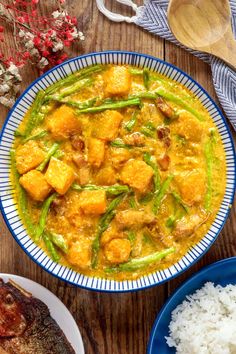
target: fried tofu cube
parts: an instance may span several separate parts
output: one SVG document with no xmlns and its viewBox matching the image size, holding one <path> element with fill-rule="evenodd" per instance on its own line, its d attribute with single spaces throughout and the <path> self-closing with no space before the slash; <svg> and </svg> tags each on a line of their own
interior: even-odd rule
<svg viewBox="0 0 236 354">
<path fill-rule="evenodd" d="M 107 73 L 106 86 L 106 93 L 109 95 L 127 95 L 131 87 L 131 76 L 127 68 L 123 66 L 112 66 Z"/>
<path fill-rule="evenodd" d="M 68 261 L 75 266 L 83 270 L 85 270 L 89 268 L 91 264 L 91 246 L 87 243 L 80 241 L 78 241 L 71 246 L 68 253 Z"/>
<path fill-rule="evenodd" d="M 99 185 L 114 185 L 117 181 L 116 174 L 114 170 L 111 166 L 107 166 L 99 170 L 98 174 L 96 176 L 96 180 Z"/>
<path fill-rule="evenodd" d="M 106 259 L 112 264 L 118 264 L 123 263 L 128 261 L 131 251 L 131 245 L 129 240 L 125 239 L 118 238 L 112 240 L 107 244 L 105 246 L 104 251 Z"/>
<path fill-rule="evenodd" d="M 205 195 L 206 191 L 206 178 L 205 173 L 202 169 L 197 169 L 192 171 L 182 174 L 184 175 L 178 176 L 176 177 L 176 181 L 183 199 L 187 204 L 192 205 L 196 203 L 200 203 L 203 199 Z"/>
<path fill-rule="evenodd" d="M 62 106 L 55 110 L 48 118 L 47 123 L 47 127 L 50 132 L 55 139 L 62 140 L 67 139 L 68 137 L 81 131 L 81 125 L 79 120 L 76 116 L 73 109 L 72 108 L 65 105 L 62 105 Z"/>
<path fill-rule="evenodd" d="M 39 171 L 35 170 L 32 170 L 20 177 L 19 181 L 20 183 L 30 196 L 33 199 L 37 201 L 43 201 L 49 194 L 52 190 L 51 186 L 48 184 L 46 180 L 44 175 Z"/>
<path fill-rule="evenodd" d="M 73 168 L 68 165 L 65 163 L 53 157 L 50 160 L 48 168 L 45 175 L 46 180 L 58 193 L 62 195 L 66 193 L 75 179 L 75 174 Z"/>
<path fill-rule="evenodd" d="M 147 190 L 148 186 L 150 183 L 153 176 L 153 169 L 149 166 L 143 161 L 139 160 L 129 160 L 125 165 L 122 170 L 120 176 L 121 181 L 126 184 L 127 184 L 131 187 L 136 189 L 140 192 L 143 193 Z"/>
<path fill-rule="evenodd" d="M 190 113 L 184 111 L 179 114 L 178 122 L 177 120 L 176 128 L 177 134 L 184 137 L 184 138 L 193 142 L 200 142 L 203 134 L 203 123 L 201 122 L 195 117 Z"/>
<path fill-rule="evenodd" d="M 106 192 L 103 190 L 97 190 L 93 191 L 82 191 L 80 194 L 79 204 L 84 213 L 87 214 L 99 215 L 105 213 L 107 204 L 106 201 Z"/>
<path fill-rule="evenodd" d="M 102 140 L 94 138 L 90 138 L 88 141 L 88 162 L 93 166 L 98 167 L 96 168 L 100 167 L 104 160 L 105 152 L 105 144 Z"/>
<path fill-rule="evenodd" d="M 117 136 L 119 131 L 119 127 L 123 118 L 123 116 L 117 111 L 111 110 L 107 110 L 101 114 L 96 123 L 93 131 L 93 135 L 97 138 L 102 139 L 100 140 L 110 141 L 114 140 Z"/>
<path fill-rule="evenodd" d="M 36 141 L 32 140 L 29 141 L 23 145 L 19 146 L 16 150 L 16 165 L 17 169 L 20 174 L 24 174 L 38 166 L 44 159 L 46 155 L 46 154 L 38 145 Z"/>
</svg>

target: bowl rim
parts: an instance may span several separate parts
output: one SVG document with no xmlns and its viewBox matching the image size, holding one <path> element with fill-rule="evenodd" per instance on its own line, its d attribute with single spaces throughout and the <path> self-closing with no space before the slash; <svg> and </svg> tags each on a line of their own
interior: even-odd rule
<svg viewBox="0 0 236 354">
<path fill-rule="evenodd" d="M 194 79 L 192 77 L 176 66 L 152 55 L 144 54 L 136 52 L 119 50 L 106 50 L 108 51 L 93 52 L 74 57 L 52 68 L 33 81 L 23 92 L 16 101 L 14 105 L 8 113 L 0 133 L 0 146 L 2 142 L 2 138 L 11 115 L 19 103 L 32 87 L 53 71 L 58 69 L 69 63 L 79 60 L 85 59 L 89 57 L 93 57 L 112 54 L 119 55 L 132 55 L 155 61 L 177 71 L 191 81 L 204 93 L 216 110 L 222 121 L 227 132 L 230 143 L 232 147 L 234 167 L 236 164 L 236 159 L 235 148 L 231 132 L 225 117 L 218 106 L 206 90 Z M 210 241 L 210 242 L 198 256 L 185 267 L 168 277 L 147 285 L 145 284 L 136 288 L 116 289 L 103 289 L 90 287 L 89 285 L 82 285 L 66 279 L 61 275 L 55 274 L 44 266 L 41 262 L 34 258 L 32 254 L 25 247 L 16 236 L 14 230 L 13 230 L 5 213 L 3 204 L 2 203 L 2 196 L 0 196 L 0 210 L 6 224 L 11 234 L 17 243 L 30 259 L 38 265 L 45 271 L 51 275 L 67 283 L 83 289 L 97 292 L 114 293 L 120 293 L 133 292 L 151 288 L 155 286 L 161 285 L 177 277 L 194 265 L 207 253 L 217 239 L 225 224 L 230 212 L 230 208 L 228 208 L 220 227 L 214 235 L 214 239 Z M 233 192 L 230 199 L 230 206 L 233 202 L 236 188 L 236 170 L 234 170 L 233 179 Z M 87 276 L 89 279 L 99 279 L 106 282 L 111 280 L 109 279 Z M 94 62 L 90 65 L 86 65 L 85 67 L 94 65 Z M 156 272 L 146 274 L 144 277 L 154 273 Z M 121 283 L 124 281 L 115 281 Z M 76 274 L 84 274 L 78 272 Z M 135 279 L 137 280 L 142 279 L 141 278 Z"/>
<path fill-rule="evenodd" d="M 172 302 L 178 296 L 182 289 L 183 289 L 193 282 L 198 278 L 205 274 L 210 270 L 212 270 L 218 267 L 228 263 L 235 263 L 236 261 L 236 256 L 235 256 L 227 258 L 223 259 L 222 259 L 208 265 L 202 267 L 200 270 L 193 274 L 177 287 L 173 292 L 167 299 L 161 308 L 153 324 L 149 338 L 147 350 L 147 354 L 152 354 L 153 346 L 155 344 L 153 344 L 158 325 L 162 318 L 163 314 Z M 178 304 L 180 304 L 185 300 L 183 300 Z M 211 282 L 210 278 L 208 282 Z M 190 291 L 189 295 L 192 293 Z"/>
</svg>

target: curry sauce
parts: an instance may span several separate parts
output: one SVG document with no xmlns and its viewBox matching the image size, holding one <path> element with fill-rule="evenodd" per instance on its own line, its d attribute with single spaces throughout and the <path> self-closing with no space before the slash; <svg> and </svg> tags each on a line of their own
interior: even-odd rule
<svg viewBox="0 0 236 354">
<path fill-rule="evenodd" d="M 197 98 L 182 85 L 154 72 L 130 66 L 96 65 L 79 71 L 39 92 L 17 132 L 11 155 L 12 159 L 11 177 L 16 188 L 19 213 L 32 239 L 42 247 L 53 260 L 77 270 L 83 274 L 118 280 L 133 279 L 157 270 L 166 268 L 177 261 L 205 235 L 216 215 L 224 194 L 226 170 L 225 155 L 221 139 L 213 120 Z"/>
</svg>

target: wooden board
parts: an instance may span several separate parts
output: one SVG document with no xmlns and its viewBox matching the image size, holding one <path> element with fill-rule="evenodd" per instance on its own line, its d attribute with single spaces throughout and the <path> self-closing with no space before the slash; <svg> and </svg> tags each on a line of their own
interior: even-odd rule
<svg viewBox="0 0 236 354">
<path fill-rule="evenodd" d="M 153 322 L 159 310 L 166 300 L 169 294 L 188 277 L 206 265 L 226 257 L 236 256 L 236 202 L 232 207 L 231 214 L 220 236 L 208 253 L 194 266 L 184 274 L 164 285 L 140 292 L 124 294 L 104 294 L 78 289 L 59 281 L 48 274 L 31 261 L 29 259 L 13 239 L 2 218 L 0 222 L 1 235 L 0 240 L 0 272 L 12 273 L 24 276 L 40 283 L 56 294 L 67 306 L 75 318 L 81 331 L 85 346 L 86 354 L 146 354 L 147 343 Z M 212 96 L 216 98 L 211 80 L 211 72 L 209 67 L 204 63 L 183 50 L 156 37 L 133 25 L 112 23 L 98 13 L 95 2 L 90 0 L 68 0 L 70 12 L 79 18 L 81 29 L 85 34 L 86 38 L 81 47 L 71 50 L 71 56 L 91 52 L 112 49 L 127 50 L 150 54 L 166 60 L 182 69 L 199 82 Z M 38 76 L 36 70 L 27 67 L 24 72 L 24 82 L 22 89 Z M 125 7 L 111 0 L 106 2 L 115 11 L 127 12 Z M 48 11 L 45 4 L 52 9 L 53 1 L 41 1 L 44 12 Z M 1 107 L 1 124 L 6 117 L 7 111 Z"/>
</svg>

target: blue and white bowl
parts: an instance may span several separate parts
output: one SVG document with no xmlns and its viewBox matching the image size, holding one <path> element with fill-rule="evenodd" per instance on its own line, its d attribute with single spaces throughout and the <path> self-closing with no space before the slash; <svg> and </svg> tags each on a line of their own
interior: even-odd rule
<svg viewBox="0 0 236 354">
<path fill-rule="evenodd" d="M 122 292 L 139 290 L 160 284 L 173 278 L 187 269 L 192 265 L 199 260 L 214 242 L 222 229 L 227 218 L 233 200 L 235 189 L 235 153 L 231 135 L 224 117 L 214 102 L 205 90 L 194 80 L 178 68 L 157 58 L 137 53 L 112 51 L 110 52 L 94 53 L 72 59 L 54 68 L 43 75 L 29 86 L 29 87 L 20 97 L 9 114 L 3 127 L 0 137 L 0 205 L 2 214 L 9 229 L 15 239 L 30 258 L 48 272 L 53 275 L 63 280 L 75 285 L 92 290 L 111 292 Z M 14 138 L 14 132 L 18 127 L 27 111 L 31 105 L 38 91 L 45 89 L 53 83 L 82 68 L 99 63 L 104 64 L 129 64 L 137 66 L 141 68 L 146 67 L 181 83 L 197 96 L 209 113 L 214 121 L 219 131 L 225 149 L 227 166 L 226 189 L 224 197 L 216 217 L 207 234 L 203 237 L 201 241 L 189 250 L 187 254 L 178 262 L 167 269 L 153 273 L 132 281 L 115 281 L 86 276 L 67 267 L 56 263 L 51 260 L 44 251 L 37 246 L 29 236 L 18 214 L 16 204 L 14 198 L 14 190 L 9 176 L 10 162 L 10 151 Z"/>
</svg>

